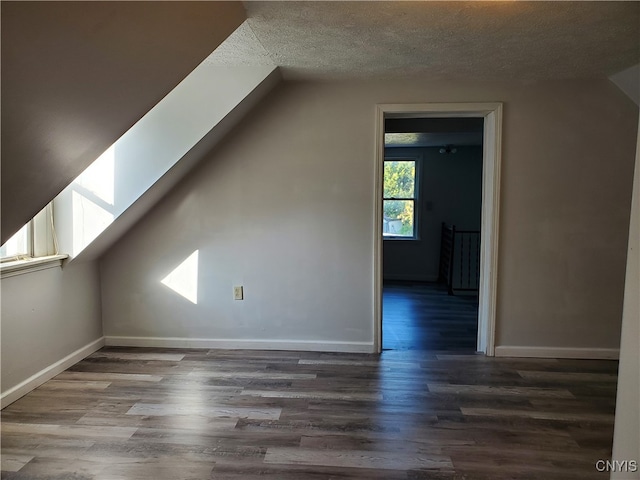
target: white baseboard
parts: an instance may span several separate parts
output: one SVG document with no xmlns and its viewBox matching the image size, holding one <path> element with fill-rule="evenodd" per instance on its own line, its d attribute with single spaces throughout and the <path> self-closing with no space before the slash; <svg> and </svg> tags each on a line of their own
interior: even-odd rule
<svg viewBox="0 0 640 480">
<path fill-rule="evenodd" d="M 176 337 L 141 337 L 105 336 L 105 345 L 110 346 L 151 347 L 168 348 L 192 348 L 225 349 L 271 350 L 307 351 L 330 352 L 359 353 L 374 353 L 375 349 L 373 343 L 363 342 L 284 340 L 273 340 L 253 339 L 249 340 L 215 339 L 182 338 Z"/>
<path fill-rule="evenodd" d="M 62 359 L 36 373 L 24 381 L 4 392 L 0 396 L 0 408 L 3 408 L 12 403 L 44 383 L 78 362 L 101 348 L 105 345 L 105 338 L 101 337 L 68 355 Z"/>
<path fill-rule="evenodd" d="M 422 274 L 383 274 L 383 280 L 411 281 L 426 282 L 436 282 L 438 279 L 438 275 Z"/>
<path fill-rule="evenodd" d="M 495 357 L 518 357 L 541 358 L 556 358 L 579 359 L 604 359 L 617 360 L 619 357 L 619 349 L 603 348 L 582 348 L 560 347 L 540 347 L 518 346 L 495 346 Z"/>
</svg>

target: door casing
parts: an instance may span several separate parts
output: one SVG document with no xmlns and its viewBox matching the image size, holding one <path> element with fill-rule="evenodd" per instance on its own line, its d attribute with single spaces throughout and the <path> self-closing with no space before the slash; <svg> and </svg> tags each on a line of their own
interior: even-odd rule
<svg viewBox="0 0 640 480">
<path fill-rule="evenodd" d="M 382 229 L 384 153 L 384 121 L 388 118 L 471 117 L 484 118 L 482 196 L 480 273 L 477 351 L 489 356 L 495 356 L 495 346 L 499 219 L 502 122 L 502 103 L 497 102 L 489 103 L 433 103 L 411 104 L 377 104 L 376 109 L 376 136 L 374 175 L 375 181 L 373 262 L 374 278 L 374 351 L 380 353 L 382 349 L 382 253 L 383 244 Z"/>
</svg>

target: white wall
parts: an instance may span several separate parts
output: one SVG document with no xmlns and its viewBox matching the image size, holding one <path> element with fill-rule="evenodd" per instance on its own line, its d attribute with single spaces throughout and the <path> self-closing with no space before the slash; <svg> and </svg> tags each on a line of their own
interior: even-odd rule
<svg viewBox="0 0 640 480">
<path fill-rule="evenodd" d="M 635 473 L 621 469 L 612 473 L 611 478 L 623 480 L 640 479 L 640 314 L 640 130 L 639 128 L 636 155 L 635 177 L 629 236 L 625 291 L 619 366 L 614 438 L 612 459 L 620 462 L 636 460 Z"/>
<path fill-rule="evenodd" d="M 1 310 L 1 360 L 2 365 L 1 388 L 3 395 L 9 390 L 76 351 L 101 338 L 102 332 L 100 294 L 98 267 L 96 262 L 88 262 L 78 265 L 69 265 L 63 269 L 59 267 L 3 278 L 0 282 L 0 289 L 2 297 Z"/>
<path fill-rule="evenodd" d="M 387 148 L 385 154 L 385 158 L 417 157 L 421 163 L 419 177 L 419 201 L 416 209 L 419 237 L 416 241 L 384 240 L 383 277 L 387 279 L 434 281 L 438 279 L 441 228 L 441 222 L 455 224 L 458 230 L 480 230 L 481 218 L 482 176 L 482 146 L 469 147 L 457 147 L 457 154 L 439 154 L 439 148 Z"/>
<path fill-rule="evenodd" d="M 370 348 L 373 338 L 373 282 L 374 140 L 376 103 L 500 101 L 505 103 L 496 345 L 577 348 L 617 348 L 619 344 L 631 183 L 637 125 L 637 107 L 609 81 L 570 81 L 535 83 L 430 83 L 414 80 L 331 83 L 290 83 L 281 88 L 175 189 L 101 258 L 104 332 L 106 336 L 137 337 L 113 341 L 140 342 L 140 337 L 192 339 L 262 341 L 248 344 L 277 348 L 303 341 L 308 348 Z M 199 250 L 198 305 L 191 304 L 159 282 L 195 250 Z M 245 285 L 245 301 L 232 300 L 232 285 Z"/>
</svg>

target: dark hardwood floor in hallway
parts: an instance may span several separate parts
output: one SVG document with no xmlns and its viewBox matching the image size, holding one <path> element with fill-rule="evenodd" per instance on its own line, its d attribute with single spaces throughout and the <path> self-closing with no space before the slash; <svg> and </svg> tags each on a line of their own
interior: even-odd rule
<svg viewBox="0 0 640 480">
<path fill-rule="evenodd" d="M 478 296 L 460 295 L 448 295 L 446 286 L 441 284 L 418 282 L 393 282 L 385 281 L 383 287 L 383 349 L 388 350 L 411 350 L 467 352 L 472 353 L 476 351 L 478 300 Z"/>
<path fill-rule="evenodd" d="M 418 350 L 392 350 L 376 355 L 299 352 L 106 348 L 100 350 L 4 409 L 1 418 L 1 460 L 3 480 L 176 480 L 227 479 L 318 480 L 322 479 L 403 480 L 431 479 L 442 480 L 606 480 L 609 474 L 596 472 L 595 461 L 610 457 L 613 430 L 617 361 L 503 359 L 470 354 L 435 354 Z"/>
</svg>

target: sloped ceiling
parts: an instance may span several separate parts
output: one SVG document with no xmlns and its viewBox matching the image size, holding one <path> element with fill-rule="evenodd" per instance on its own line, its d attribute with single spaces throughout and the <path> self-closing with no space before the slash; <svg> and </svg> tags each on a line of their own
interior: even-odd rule
<svg viewBox="0 0 640 480">
<path fill-rule="evenodd" d="M 2 132 L 1 227 L 2 243 L 31 218 L 174 87 L 246 19 L 245 9 L 239 2 L 23 2 L 1 1 Z"/>
<path fill-rule="evenodd" d="M 330 79 L 418 75 L 425 80 L 467 79 L 472 81 L 487 80 L 524 80 L 605 77 L 638 63 L 640 56 L 640 3 L 623 1 L 583 2 L 562 1 L 466 2 L 419 1 L 407 2 L 257 2 L 245 2 L 249 25 L 275 64 L 281 67 L 285 79 Z"/>
<path fill-rule="evenodd" d="M 449 79 L 473 81 L 559 79 L 609 76 L 640 62 L 640 2 L 530 2 L 526 1 L 506 2 L 269 2 L 200 2 L 2 2 L 2 192 L 1 231 L 2 243 L 27 221 L 165 95 L 248 17 L 247 27 L 210 62 L 226 65 L 273 64 L 280 66 L 285 79 L 322 80 L 418 76 L 425 81 Z"/>
</svg>

